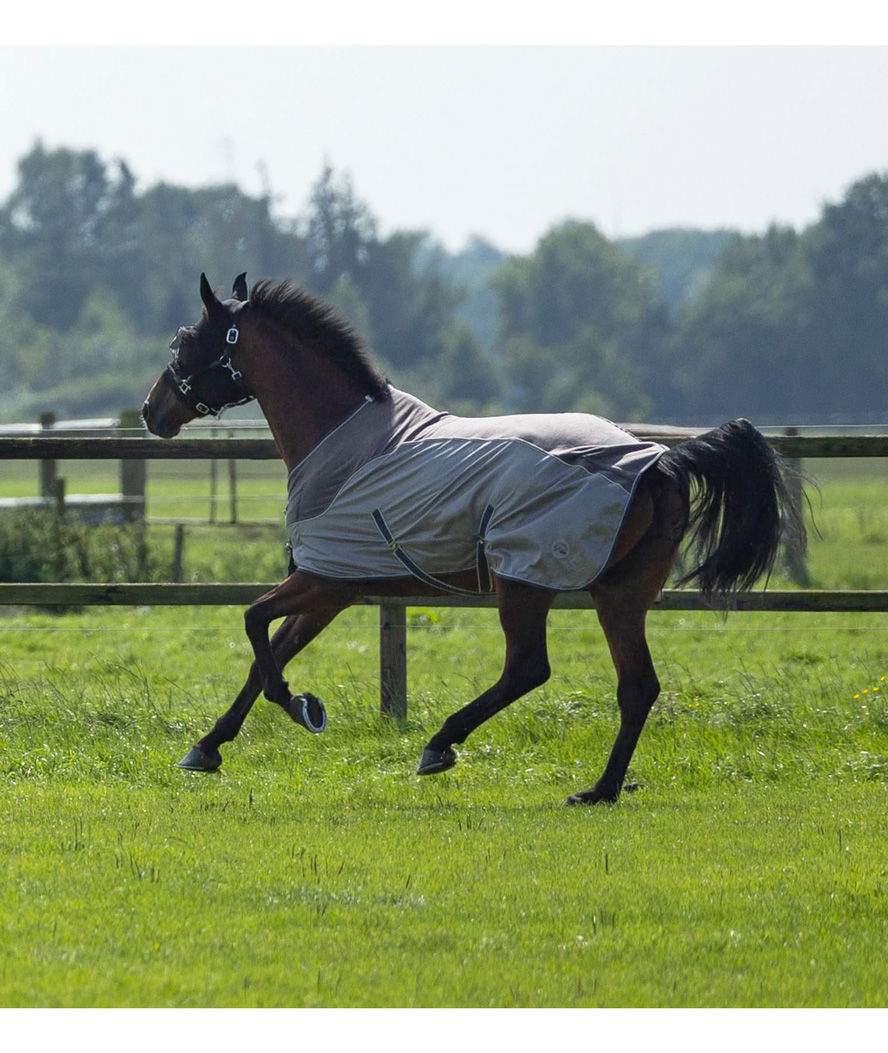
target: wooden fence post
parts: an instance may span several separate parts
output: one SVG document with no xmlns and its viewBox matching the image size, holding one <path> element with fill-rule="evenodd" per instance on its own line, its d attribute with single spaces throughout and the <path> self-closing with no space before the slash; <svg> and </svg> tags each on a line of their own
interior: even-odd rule
<svg viewBox="0 0 888 1053">
<path fill-rule="evenodd" d="M 237 460 L 232 458 L 228 462 L 229 497 L 230 507 L 230 524 L 237 524 Z M 229 432 L 228 437 L 233 439 L 233 433 Z"/>
<path fill-rule="evenodd" d="M 184 524 L 179 523 L 175 525 L 173 555 L 171 571 L 171 580 L 174 582 L 181 582 L 183 575 L 183 564 L 184 554 L 185 532 Z"/>
<path fill-rule="evenodd" d="M 209 524 L 215 524 L 217 520 L 218 480 L 218 461 L 214 458 L 210 460 L 210 478 L 209 483 L 210 489 L 209 520 Z"/>
<path fill-rule="evenodd" d="M 57 462 L 53 459 L 44 459 L 39 461 L 39 492 L 41 497 L 55 499 L 57 495 L 56 475 L 57 469 Z M 44 431 L 48 430 L 55 422 L 56 418 L 54 412 L 45 412 L 39 416 L 39 424 Z"/>
<path fill-rule="evenodd" d="M 144 521 L 146 509 L 146 462 L 142 460 L 127 458 L 120 461 L 120 485 L 123 502 L 123 518 L 125 522 Z M 120 431 L 125 432 L 134 429 L 145 432 L 140 412 L 136 410 L 127 410 L 120 413 Z"/>
<path fill-rule="evenodd" d="M 789 576 L 796 585 L 805 588 L 810 586 L 811 578 L 807 565 L 804 550 L 799 532 L 790 527 L 784 538 L 784 550 Z M 787 458 L 786 482 L 789 502 L 796 517 L 800 523 L 804 515 L 804 501 L 801 460 L 796 458 Z M 785 430 L 785 436 L 790 437 L 798 435 L 798 428 L 790 427 Z"/>
<path fill-rule="evenodd" d="M 380 603 L 380 700 L 382 713 L 403 720 L 407 714 L 407 669 L 406 646 L 406 608 L 396 604 Z"/>
<path fill-rule="evenodd" d="M 53 496 L 55 503 L 55 509 L 57 514 L 60 519 L 64 520 L 66 512 L 65 502 L 66 492 L 66 480 L 63 478 L 57 478 L 53 480 L 54 484 Z"/>
</svg>

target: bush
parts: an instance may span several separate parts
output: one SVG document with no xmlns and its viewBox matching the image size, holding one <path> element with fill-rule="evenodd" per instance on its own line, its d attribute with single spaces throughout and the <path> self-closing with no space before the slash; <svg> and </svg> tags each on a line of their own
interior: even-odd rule
<svg viewBox="0 0 888 1053">
<path fill-rule="evenodd" d="M 144 525 L 137 523 L 121 525 L 90 525 L 62 518 L 52 509 L 22 509 L 3 512 L 0 516 L 0 582 L 21 582 L 105 581 L 110 582 L 163 580 L 164 575 L 148 549 Z"/>
</svg>

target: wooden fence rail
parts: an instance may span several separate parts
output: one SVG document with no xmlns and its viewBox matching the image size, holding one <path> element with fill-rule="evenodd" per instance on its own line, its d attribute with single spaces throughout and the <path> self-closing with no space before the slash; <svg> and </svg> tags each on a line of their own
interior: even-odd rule
<svg viewBox="0 0 888 1053">
<path fill-rule="evenodd" d="M 278 583 L 235 582 L 231 583 L 24 583 L 0 583 L 0 607 L 20 606 L 62 607 L 77 606 L 246 606 Z M 725 608 L 708 604 L 697 590 L 665 589 L 653 609 L 668 611 L 806 612 L 863 613 L 888 611 L 888 590 L 826 590 L 804 589 L 754 591 L 733 596 Z M 367 597 L 360 604 L 367 606 L 401 608 L 428 607 L 496 608 L 496 599 L 491 595 L 469 596 L 442 594 L 437 596 Z M 585 591 L 558 594 L 553 609 L 576 610 L 594 610 L 594 603 Z"/>
<path fill-rule="evenodd" d="M 179 438 L 169 441 L 146 437 L 84 437 L 54 436 L 0 436 L 0 460 L 45 459 L 85 459 L 89 460 L 120 459 L 149 460 L 230 459 L 263 460 L 280 458 L 273 439 L 228 437 L 214 438 Z M 888 434 L 803 435 L 765 435 L 779 454 L 790 459 L 818 458 L 888 457 Z M 639 439 L 656 441 L 670 447 L 702 433 L 706 429 L 672 428 L 643 425 L 626 425 Z"/>
<path fill-rule="evenodd" d="M 279 458 L 272 439 L 183 437 L 170 442 L 147 437 L 33 435 L 0 436 L 0 460 L 40 459 L 115 459 L 143 462 L 148 460 L 231 459 L 262 460 Z M 200 584 L 156 583 L 0 583 L 0 606 L 151 606 L 234 605 L 244 608 L 274 583 L 222 583 Z M 367 597 L 362 603 L 379 607 L 380 641 L 380 690 L 382 711 L 399 716 L 406 715 L 406 612 L 409 607 L 495 607 L 495 598 L 442 595 L 434 597 Z M 732 611 L 850 612 L 888 612 L 888 591 L 831 591 L 800 589 L 745 593 L 732 599 Z M 813 458 L 888 457 L 888 434 L 799 435 L 782 433 L 766 436 L 781 456 L 796 460 Z M 706 430 L 647 425 L 626 425 L 637 437 L 673 446 Z M 654 610 L 693 611 L 709 609 L 695 590 L 665 590 Z M 587 593 L 567 593 L 556 598 L 555 609 L 594 609 L 594 605 Z"/>
</svg>

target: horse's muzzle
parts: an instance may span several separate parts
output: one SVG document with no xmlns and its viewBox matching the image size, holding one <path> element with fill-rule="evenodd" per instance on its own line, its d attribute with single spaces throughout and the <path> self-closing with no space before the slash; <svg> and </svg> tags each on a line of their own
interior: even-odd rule
<svg viewBox="0 0 888 1053">
<path fill-rule="evenodd" d="M 141 415 L 147 429 L 153 434 L 166 439 L 171 438 L 178 434 L 183 424 L 193 416 L 180 400 L 172 398 L 160 381 L 156 381 L 143 404 Z"/>
</svg>

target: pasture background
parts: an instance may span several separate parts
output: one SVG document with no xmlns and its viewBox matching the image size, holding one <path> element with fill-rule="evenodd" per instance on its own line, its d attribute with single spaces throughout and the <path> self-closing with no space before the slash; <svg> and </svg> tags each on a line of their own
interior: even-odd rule
<svg viewBox="0 0 888 1053">
<path fill-rule="evenodd" d="M 612 668 L 592 614 L 552 613 L 552 681 L 474 733 L 452 773 L 422 780 L 412 774 L 422 745 L 445 717 L 499 674 L 501 639 L 494 611 L 416 609 L 409 614 L 409 718 L 399 725 L 378 715 L 376 611 L 349 610 L 292 666 L 291 683 L 324 697 L 332 720 L 327 733 L 314 739 L 260 701 L 216 776 L 181 773 L 173 764 L 227 706 L 249 662 L 239 609 L 94 609 L 77 612 L 3 611 L 0 680 L 0 853 L 0 1005 L 11 1006 L 877 1006 L 885 1000 L 888 732 L 888 615 L 652 613 L 650 637 L 663 687 L 629 774 L 642 788 L 613 808 L 564 809 L 561 800 L 597 778 L 616 729 Z M 887 472 L 881 460 L 806 464 L 822 488 L 812 499 L 821 536 L 812 538 L 811 573 L 817 587 L 886 588 Z M 189 527 L 185 555 L 186 579 L 272 580 L 283 572 L 283 533 L 274 527 Z M 195 516 L 208 493 L 206 466 L 149 466 L 149 514 Z M 284 493 L 279 465 L 239 466 L 238 486 L 259 519 L 279 517 Z M 108 466 L 61 465 L 70 492 L 115 489 Z M 36 466 L 8 465 L 3 494 L 33 493 Z M 172 527 L 149 527 L 149 544 L 162 569 L 171 551 Z"/>
</svg>

